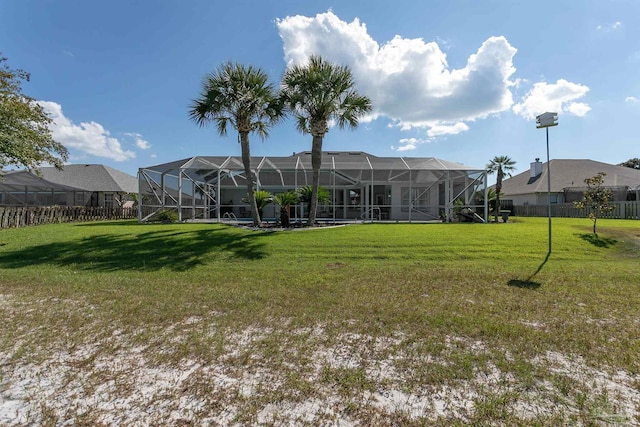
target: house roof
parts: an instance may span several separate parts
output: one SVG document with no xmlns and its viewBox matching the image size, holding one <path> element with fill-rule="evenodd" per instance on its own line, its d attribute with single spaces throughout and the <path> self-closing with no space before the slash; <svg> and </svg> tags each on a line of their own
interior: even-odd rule
<svg viewBox="0 0 640 427">
<path fill-rule="evenodd" d="M 20 191 L 57 191 L 83 191 L 82 189 L 62 184 L 49 181 L 31 172 L 24 170 L 17 171 L 12 171 L 4 173 L 0 179 L 0 190 L 13 192 Z"/>
<path fill-rule="evenodd" d="M 138 183 L 137 178 L 105 165 L 97 164 L 71 164 L 64 166 L 63 170 L 59 170 L 53 167 L 44 167 L 39 169 L 43 178 L 51 182 L 74 187 L 87 191 L 119 192 L 134 193 L 138 191 Z"/>
<path fill-rule="evenodd" d="M 551 192 L 558 193 L 563 192 L 565 188 L 580 187 L 585 187 L 584 179 L 592 177 L 601 172 L 607 173 L 604 179 L 604 185 L 609 187 L 624 186 L 636 189 L 640 186 L 640 170 L 584 159 L 556 159 L 551 161 Z M 542 173 L 534 178 L 530 178 L 530 169 L 503 181 L 502 194 L 506 196 L 548 192 L 547 181 L 548 163 L 543 163 L 542 168 Z"/>
</svg>

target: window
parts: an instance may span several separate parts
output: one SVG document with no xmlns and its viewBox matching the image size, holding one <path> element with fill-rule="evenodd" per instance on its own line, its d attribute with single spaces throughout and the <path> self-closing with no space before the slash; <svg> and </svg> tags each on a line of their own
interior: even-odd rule
<svg viewBox="0 0 640 427">
<path fill-rule="evenodd" d="M 112 209 L 114 206 L 114 197 L 113 193 L 105 193 L 104 196 L 104 207 L 110 209 Z"/>
<path fill-rule="evenodd" d="M 75 192 L 75 196 L 74 205 L 77 206 L 84 206 L 85 204 L 85 193 L 83 192 Z"/>
</svg>

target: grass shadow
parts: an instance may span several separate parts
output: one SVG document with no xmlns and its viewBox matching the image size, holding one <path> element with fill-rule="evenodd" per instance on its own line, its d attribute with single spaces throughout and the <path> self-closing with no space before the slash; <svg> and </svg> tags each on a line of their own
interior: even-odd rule
<svg viewBox="0 0 640 427">
<path fill-rule="evenodd" d="M 533 281 L 532 280 L 542 269 L 548 261 L 552 252 L 547 252 L 546 257 L 534 273 L 530 275 L 527 279 L 521 280 L 523 279 L 512 279 L 507 282 L 508 286 L 511 286 L 526 289 L 536 289 L 540 287 L 541 283 Z"/>
<path fill-rule="evenodd" d="M 581 239 L 595 246 L 603 248 L 608 248 L 618 243 L 617 239 L 609 238 L 604 238 L 600 237 L 596 234 L 592 233 L 584 233 L 576 235 Z"/>
<path fill-rule="evenodd" d="M 135 219 L 128 219 L 123 220 L 107 220 L 103 221 L 83 222 L 73 224 L 78 227 L 91 227 L 112 226 L 138 226 L 150 224 L 155 224 L 153 223 L 147 223 L 141 224 Z"/>
<path fill-rule="evenodd" d="M 525 280 L 517 279 L 512 279 L 508 281 L 508 286 L 516 287 L 526 289 L 536 289 L 540 287 L 541 283 L 529 280 L 529 279 Z"/>
<path fill-rule="evenodd" d="M 258 238 L 264 234 L 244 233 L 228 229 L 193 230 L 171 227 L 164 230 L 157 229 L 139 233 L 117 234 L 100 234 L 69 241 L 48 243 L 11 251 L 4 249 L 0 256 L 0 268 L 20 268 L 37 265 L 73 266 L 82 270 L 110 271 L 137 270 L 153 271 L 167 268 L 176 271 L 185 271 L 198 265 L 220 259 L 229 260 L 237 259 L 250 260 L 265 258 L 264 241 Z"/>
</svg>

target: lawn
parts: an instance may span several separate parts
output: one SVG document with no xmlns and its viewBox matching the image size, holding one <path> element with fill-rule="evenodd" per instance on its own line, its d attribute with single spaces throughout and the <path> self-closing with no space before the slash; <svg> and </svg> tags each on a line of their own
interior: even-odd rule
<svg viewBox="0 0 640 427">
<path fill-rule="evenodd" d="M 216 224 L 139 224 L 130 221 L 53 225 L 0 231 L 0 307 L 5 325 L 0 331 L 0 425 L 342 425 L 640 425 L 640 221 L 598 220 L 598 237 L 592 235 L 589 219 L 553 219 L 553 253 L 547 258 L 547 218 L 516 218 L 505 224 L 365 224 L 279 232 L 262 232 Z"/>
</svg>

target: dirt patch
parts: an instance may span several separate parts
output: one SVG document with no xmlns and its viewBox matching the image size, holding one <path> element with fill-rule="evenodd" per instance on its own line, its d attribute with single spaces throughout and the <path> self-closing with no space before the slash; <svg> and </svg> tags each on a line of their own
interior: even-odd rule
<svg viewBox="0 0 640 427">
<path fill-rule="evenodd" d="M 340 262 L 337 262 L 333 263 L 329 263 L 325 265 L 326 268 L 331 269 L 335 269 L 342 268 L 347 266 L 347 264 Z"/>
<path fill-rule="evenodd" d="M 117 425 L 152 425 L 156 424 L 277 425 L 314 424 L 351 426 L 369 422 L 375 424 L 393 418 L 431 423 L 446 420 L 468 421 L 489 395 L 510 397 L 502 410 L 519 420 L 531 420 L 551 414 L 578 414 L 585 405 L 598 412 L 599 419 L 617 419 L 623 424 L 631 424 L 640 418 L 640 374 L 588 367 L 580 357 L 553 352 L 546 353 L 532 360 L 533 365 L 548 370 L 558 381 L 536 380 L 524 387 L 514 375 L 489 362 L 474 368 L 470 377 L 439 383 L 417 383 L 410 365 L 428 372 L 453 366 L 448 357 L 463 349 L 476 356 L 490 355 L 491 350 L 484 342 L 455 336 L 446 336 L 440 344 L 444 350 L 438 356 L 410 351 L 411 345 L 401 331 L 385 338 L 347 332 L 331 338 L 326 333 L 325 324 L 310 329 L 293 330 L 281 341 L 274 341 L 273 336 L 284 331 L 254 327 L 228 334 L 218 357 L 208 362 L 186 358 L 177 363 L 158 363 L 157 352 L 167 351 L 154 345 L 132 345 L 133 333 L 117 332 L 98 342 L 89 343 L 71 350 L 53 352 L 41 362 L 14 361 L 14 349 L 0 354 L 2 381 L 0 385 L 0 425 L 8 426 L 75 423 Z M 190 318 L 158 334 L 187 334 L 203 326 L 200 318 Z M 561 387 L 568 382 L 584 392 L 575 395 Z M 182 336 L 167 336 L 173 341 L 182 342 Z"/>
</svg>

